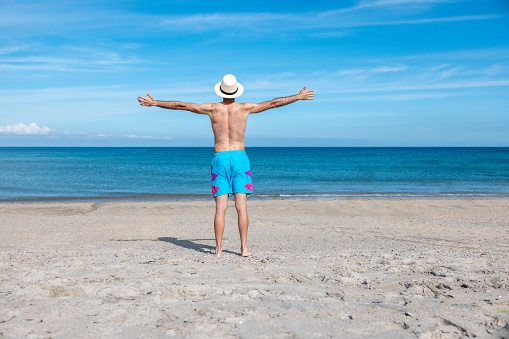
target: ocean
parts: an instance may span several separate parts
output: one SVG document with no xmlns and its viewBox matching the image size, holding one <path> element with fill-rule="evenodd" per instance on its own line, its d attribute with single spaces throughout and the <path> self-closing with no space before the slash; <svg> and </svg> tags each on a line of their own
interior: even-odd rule
<svg viewBox="0 0 509 339">
<path fill-rule="evenodd" d="M 287 147 L 261 148 L 253 147 L 245 149 L 251 161 L 254 193 L 250 198 L 261 199 L 301 198 L 386 197 L 509 197 L 509 148 L 340 148 L 333 147 L 315 148 Z M 99 202 L 114 200 L 181 200 L 212 199 L 210 169 L 214 148 L 11 148 L 0 148 L 0 202 L 90 201 Z"/>
</svg>

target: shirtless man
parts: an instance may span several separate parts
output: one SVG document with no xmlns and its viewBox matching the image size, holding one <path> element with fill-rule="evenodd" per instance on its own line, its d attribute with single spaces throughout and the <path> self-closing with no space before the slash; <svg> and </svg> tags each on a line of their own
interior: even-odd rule
<svg viewBox="0 0 509 339">
<path fill-rule="evenodd" d="M 300 93 L 292 96 L 279 98 L 270 101 L 259 103 L 238 103 L 234 100 L 243 93 L 244 89 L 232 74 L 226 74 L 221 82 L 217 83 L 215 87 L 216 94 L 223 98 L 223 102 L 202 104 L 186 103 L 175 101 L 162 101 L 156 100 L 147 92 L 148 97 L 138 97 L 141 106 L 155 106 L 168 109 L 179 110 L 186 110 L 198 114 L 209 115 L 214 135 L 214 156 L 211 167 L 212 185 L 212 191 L 216 204 L 216 209 L 214 223 L 216 246 L 215 256 L 220 258 L 222 251 L 222 238 L 224 229 L 225 217 L 229 194 L 235 194 L 235 205 L 238 215 L 238 224 L 241 242 L 241 255 L 245 257 L 251 255 L 247 248 L 248 219 L 247 208 L 247 195 L 252 194 L 253 190 L 249 160 L 245 152 L 245 132 L 248 115 L 252 113 L 258 113 L 270 109 L 283 106 L 301 100 L 313 100 L 314 91 L 303 88 Z"/>
</svg>

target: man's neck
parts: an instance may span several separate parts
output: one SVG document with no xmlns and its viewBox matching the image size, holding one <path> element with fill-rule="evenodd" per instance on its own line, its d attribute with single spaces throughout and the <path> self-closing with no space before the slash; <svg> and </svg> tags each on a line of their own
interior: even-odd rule
<svg viewBox="0 0 509 339">
<path fill-rule="evenodd" d="M 235 99 L 233 98 L 223 98 L 223 102 L 222 103 L 227 105 L 230 104 L 234 103 L 235 101 Z"/>
</svg>

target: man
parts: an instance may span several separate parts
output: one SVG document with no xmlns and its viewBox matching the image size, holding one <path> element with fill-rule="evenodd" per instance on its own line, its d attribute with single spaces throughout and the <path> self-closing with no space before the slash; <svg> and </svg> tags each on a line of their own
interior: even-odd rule
<svg viewBox="0 0 509 339">
<path fill-rule="evenodd" d="M 141 106 L 155 106 L 168 109 L 179 110 L 186 110 L 198 114 L 209 115 L 214 135 L 214 156 L 211 169 L 212 183 L 212 191 L 216 204 L 216 210 L 214 222 L 216 245 L 215 257 L 220 257 L 222 252 L 222 238 L 224 229 L 225 217 L 229 194 L 235 194 L 235 205 L 238 215 L 238 224 L 241 242 L 241 255 L 245 257 L 251 255 L 247 249 L 248 216 L 247 211 L 247 195 L 252 194 L 253 190 L 249 160 L 245 152 L 245 132 L 248 115 L 252 113 L 258 113 L 269 109 L 283 106 L 301 100 L 313 100 L 314 90 L 306 90 L 305 86 L 299 94 L 287 97 L 278 98 L 270 101 L 259 103 L 238 103 L 234 100 L 243 93 L 244 89 L 232 74 L 227 74 L 215 87 L 216 94 L 223 98 L 223 102 L 202 104 L 186 103 L 175 101 L 157 101 L 147 92 L 148 97 L 138 97 Z"/>
</svg>

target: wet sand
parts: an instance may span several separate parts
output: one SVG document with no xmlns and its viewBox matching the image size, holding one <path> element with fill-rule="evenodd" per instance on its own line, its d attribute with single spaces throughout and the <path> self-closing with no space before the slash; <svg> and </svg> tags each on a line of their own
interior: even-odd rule
<svg viewBox="0 0 509 339">
<path fill-rule="evenodd" d="M 214 247 L 212 219 L 214 211 L 214 201 L 162 202 L 135 202 L 47 204 L 0 204 L 0 337 L 59 337 L 78 338 L 111 337 L 268 338 L 281 337 L 402 338 L 509 337 L 509 199 L 380 199 L 254 200 L 248 202 L 250 221 L 248 248 L 254 256 L 242 259 L 233 200 L 228 208 L 222 259 L 211 257 Z"/>
</svg>

